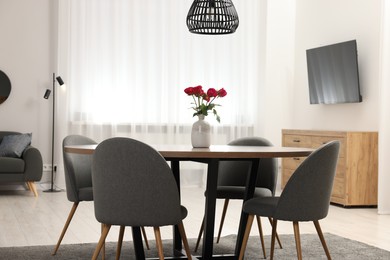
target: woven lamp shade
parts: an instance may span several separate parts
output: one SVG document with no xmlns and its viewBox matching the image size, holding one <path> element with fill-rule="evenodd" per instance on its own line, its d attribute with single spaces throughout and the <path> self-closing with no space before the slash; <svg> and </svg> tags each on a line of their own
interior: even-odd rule
<svg viewBox="0 0 390 260">
<path fill-rule="evenodd" d="M 227 34 L 234 33 L 237 28 L 239 24 L 238 16 L 234 6 L 231 0 L 195 0 L 191 6 L 187 16 L 187 26 L 190 32 L 200 34 Z"/>
</svg>

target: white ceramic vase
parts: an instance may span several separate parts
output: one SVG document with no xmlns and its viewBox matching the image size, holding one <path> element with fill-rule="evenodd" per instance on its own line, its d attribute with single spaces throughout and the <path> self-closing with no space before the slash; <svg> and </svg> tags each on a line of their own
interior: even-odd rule
<svg viewBox="0 0 390 260">
<path fill-rule="evenodd" d="M 203 115 L 198 115 L 198 121 L 194 122 L 193 127 L 192 125 L 191 138 L 192 146 L 195 148 L 207 148 L 209 147 L 211 143 L 211 139 L 210 137 L 211 133 L 211 129 L 210 124 L 206 121 L 205 120 L 205 116 Z"/>
</svg>

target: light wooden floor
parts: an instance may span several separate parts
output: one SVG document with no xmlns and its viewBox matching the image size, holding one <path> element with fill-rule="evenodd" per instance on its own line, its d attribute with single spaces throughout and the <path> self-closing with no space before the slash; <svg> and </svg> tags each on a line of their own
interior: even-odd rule
<svg viewBox="0 0 390 260">
<path fill-rule="evenodd" d="M 35 198 L 29 191 L 20 190 L 18 191 L 0 191 L 0 247 L 36 245 L 55 244 L 61 231 L 72 205 L 67 199 L 65 192 L 55 193 L 46 193 L 39 190 L 39 197 Z M 377 215 L 377 209 L 372 208 L 356 209 L 346 209 L 331 205 L 328 217 L 320 222 L 322 226 L 323 232 L 327 232 L 376 246 L 390 251 L 390 215 Z M 79 206 L 62 243 L 78 243 L 97 242 L 100 234 L 100 224 L 94 219 L 93 202 L 82 202 Z M 182 188 L 182 204 L 187 207 L 189 214 L 184 223 L 188 238 L 197 237 L 204 210 L 204 203 L 203 188 Z M 233 234 L 237 232 L 237 228 L 241 203 L 233 201 L 229 207 L 223 231 L 223 235 Z M 293 234 L 292 223 L 279 221 L 278 232 L 282 234 Z M 304 223 L 300 225 L 301 233 L 315 233 L 315 229 L 312 223 Z M 162 239 L 171 239 L 172 232 L 170 227 L 164 227 L 162 231 Z M 114 228 L 110 232 L 108 240 L 117 241 L 118 229 Z M 269 223 L 264 219 L 263 226 L 265 234 L 270 234 L 271 230 Z M 217 205 L 217 227 L 219 224 L 219 220 L 222 207 L 222 200 Z M 147 228 L 148 237 L 154 240 L 152 228 Z M 253 226 L 251 235 L 258 235 L 257 228 Z M 130 232 L 128 228 L 124 239 L 131 239 Z"/>
</svg>

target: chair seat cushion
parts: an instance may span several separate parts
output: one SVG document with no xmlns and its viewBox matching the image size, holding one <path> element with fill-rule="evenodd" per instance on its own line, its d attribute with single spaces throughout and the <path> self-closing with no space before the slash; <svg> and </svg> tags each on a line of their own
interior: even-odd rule
<svg viewBox="0 0 390 260">
<path fill-rule="evenodd" d="M 245 187 L 237 186 L 218 186 L 217 189 L 217 198 L 220 199 L 244 199 L 245 189 Z M 271 197 L 273 193 L 269 190 L 270 189 L 257 187 L 254 194 L 254 198 L 261 197 Z"/>
<path fill-rule="evenodd" d="M 25 168 L 25 162 L 23 159 L 7 157 L 0 157 L 0 174 L 3 173 L 23 173 Z"/>
<path fill-rule="evenodd" d="M 258 216 L 273 217 L 279 198 L 280 197 L 264 197 L 260 198 L 254 198 L 249 200 L 245 202 L 243 207 L 243 211 L 249 214 L 257 215 Z"/>
<path fill-rule="evenodd" d="M 83 187 L 85 188 L 80 188 L 78 192 L 79 192 L 78 195 L 80 201 L 92 201 L 93 199 L 93 191 L 92 187 Z"/>
</svg>

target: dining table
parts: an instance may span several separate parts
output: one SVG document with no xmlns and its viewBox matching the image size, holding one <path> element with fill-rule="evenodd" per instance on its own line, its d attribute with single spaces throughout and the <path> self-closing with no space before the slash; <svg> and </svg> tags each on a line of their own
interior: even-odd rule
<svg viewBox="0 0 390 260">
<path fill-rule="evenodd" d="M 190 145 L 150 145 L 156 150 L 169 162 L 180 193 L 180 162 L 187 161 L 197 162 L 207 164 L 207 172 L 205 198 L 205 207 L 204 230 L 202 253 L 198 256 L 193 256 L 193 258 L 202 259 L 238 259 L 241 246 L 247 221 L 248 215 L 242 211 L 241 214 L 234 254 L 215 255 L 213 251 L 214 229 L 219 161 L 247 161 L 251 162 L 251 169 L 248 175 L 247 179 L 244 202 L 253 197 L 259 168 L 261 173 L 261 160 L 265 158 L 306 157 L 314 151 L 312 148 L 292 147 L 262 146 L 241 146 L 219 145 L 212 145 L 207 148 L 194 148 Z M 142 242 L 141 232 L 139 227 L 132 227 L 133 237 L 133 241 L 136 259 L 145 259 L 145 255 Z M 174 257 L 169 259 L 186 259 L 183 255 L 180 235 L 176 226 L 173 228 L 173 253 Z M 65 152 L 81 154 L 92 154 L 98 145 L 73 145 L 64 147 Z"/>
</svg>

